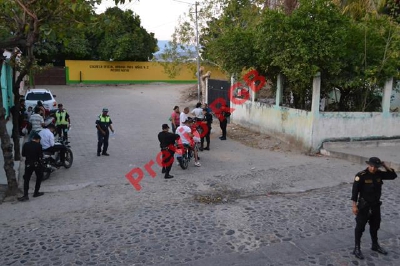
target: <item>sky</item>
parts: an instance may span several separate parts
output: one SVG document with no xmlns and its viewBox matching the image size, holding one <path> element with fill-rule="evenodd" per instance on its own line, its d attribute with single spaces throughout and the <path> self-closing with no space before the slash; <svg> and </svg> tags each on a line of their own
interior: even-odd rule
<svg viewBox="0 0 400 266">
<path fill-rule="evenodd" d="M 149 32 L 153 32 L 158 40 L 170 40 L 175 28 L 178 24 L 179 16 L 187 13 L 191 5 L 195 3 L 195 0 L 131 0 L 133 1 L 117 6 L 123 10 L 130 9 L 140 17 L 142 26 Z M 102 4 L 96 9 L 96 13 L 103 13 L 107 8 L 116 6 L 115 5 L 113 0 L 102 0 Z M 201 2 L 204 0 L 197 0 L 197 2 Z"/>
</svg>

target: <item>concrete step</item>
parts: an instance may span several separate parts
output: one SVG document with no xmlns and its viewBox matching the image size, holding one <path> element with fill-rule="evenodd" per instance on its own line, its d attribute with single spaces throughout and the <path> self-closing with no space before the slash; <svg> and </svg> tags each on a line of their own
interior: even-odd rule
<svg viewBox="0 0 400 266">
<path fill-rule="evenodd" d="M 342 159 L 356 163 L 365 165 L 365 161 L 367 161 L 371 157 L 378 157 L 396 171 L 400 171 L 400 139 L 387 139 L 383 140 L 354 141 L 346 142 L 324 142 L 322 148 L 319 152 L 324 155 Z"/>
</svg>

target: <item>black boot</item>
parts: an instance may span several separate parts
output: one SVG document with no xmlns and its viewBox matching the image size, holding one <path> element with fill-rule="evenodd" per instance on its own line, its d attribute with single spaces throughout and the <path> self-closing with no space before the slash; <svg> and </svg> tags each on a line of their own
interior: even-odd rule
<svg viewBox="0 0 400 266">
<path fill-rule="evenodd" d="M 371 250 L 375 251 L 384 255 L 386 255 L 389 253 L 386 250 L 381 247 L 378 243 L 374 243 L 371 248 Z"/>
<path fill-rule="evenodd" d="M 43 193 L 45 192 L 34 192 L 33 197 L 39 197 L 45 194 Z"/>
<path fill-rule="evenodd" d="M 18 201 L 23 201 L 21 202 L 25 201 L 28 201 L 29 199 L 30 198 L 26 195 L 23 196 L 18 198 Z"/>
<path fill-rule="evenodd" d="M 360 249 L 360 246 L 358 245 L 356 245 L 354 249 L 353 254 L 354 254 L 356 258 L 363 260 L 364 258 L 364 257 Z"/>
</svg>

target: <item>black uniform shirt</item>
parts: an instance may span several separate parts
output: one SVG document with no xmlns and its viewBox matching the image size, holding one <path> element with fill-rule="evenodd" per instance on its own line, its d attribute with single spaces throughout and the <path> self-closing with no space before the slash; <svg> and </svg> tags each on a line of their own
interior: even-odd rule
<svg viewBox="0 0 400 266">
<path fill-rule="evenodd" d="M 109 116 L 108 115 L 104 117 L 105 116 L 100 115 L 96 121 L 96 125 L 99 125 L 102 130 L 106 131 L 107 134 L 108 130 L 109 126 L 113 123 L 112 122 Z"/>
<path fill-rule="evenodd" d="M 383 182 L 382 180 L 391 180 L 396 179 L 397 175 L 392 168 L 391 171 L 382 171 L 378 170 L 375 174 L 369 172 L 367 167 L 367 169 L 360 172 L 356 174 L 354 181 L 352 191 L 352 196 L 351 200 L 357 202 L 358 198 L 358 195 L 366 201 L 370 203 L 375 203 L 379 201 L 381 196 L 381 189 Z"/>
<path fill-rule="evenodd" d="M 206 113 L 204 117 L 203 121 L 207 122 L 207 126 L 210 127 L 211 127 L 211 125 L 213 121 L 212 115 L 210 113 Z"/>
<path fill-rule="evenodd" d="M 166 148 L 171 146 L 169 145 L 174 145 L 176 140 L 180 137 L 178 136 L 180 135 L 169 132 L 163 131 L 158 134 L 158 138 L 160 142 L 160 148 Z"/>
<path fill-rule="evenodd" d="M 26 157 L 26 159 L 25 164 L 28 165 L 38 162 L 42 159 L 43 155 L 42 148 L 41 144 L 33 141 L 29 141 L 31 142 L 27 142 L 23 145 L 22 152 L 22 156 Z"/>
</svg>

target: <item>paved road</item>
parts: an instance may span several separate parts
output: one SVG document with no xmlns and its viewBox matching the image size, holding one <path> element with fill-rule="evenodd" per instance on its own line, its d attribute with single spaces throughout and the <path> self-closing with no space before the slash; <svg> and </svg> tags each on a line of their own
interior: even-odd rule
<svg viewBox="0 0 400 266">
<path fill-rule="evenodd" d="M 0 265 L 311 265 L 396 265 L 399 258 L 400 234 L 398 205 L 400 201 L 398 180 L 385 182 L 384 193 L 383 224 L 380 233 L 381 244 L 390 251 L 389 256 L 381 256 L 368 249 L 370 242 L 368 234 L 364 236 L 362 246 L 366 261 L 357 261 L 352 255 L 354 218 L 351 212 L 350 192 L 353 176 L 364 167 L 333 158 L 307 156 L 297 153 L 274 152 L 249 148 L 231 140 L 218 141 L 219 131 L 215 124 L 212 136 L 211 152 L 201 152 L 202 167 L 196 169 L 192 164 L 187 171 L 173 167 L 174 180 L 163 180 L 158 166 L 152 167 L 158 175 L 153 178 L 147 173 L 141 182 L 142 190 L 137 192 L 124 176 L 133 167 L 144 169 L 145 164 L 154 159 L 159 151 L 156 136 L 174 106 L 179 103 L 179 90 L 184 89 L 185 85 L 137 85 L 133 86 L 77 87 L 50 87 L 72 115 L 71 143 L 75 157 L 72 169 L 59 169 L 43 185 L 44 196 L 22 203 L 11 200 L 0 205 Z M 117 135 L 110 142 L 109 157 L 97 157 L 94 120 L 104 106 L 109 108 Z"/>
</svg>

